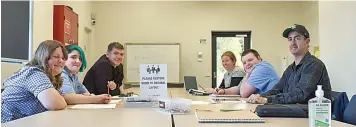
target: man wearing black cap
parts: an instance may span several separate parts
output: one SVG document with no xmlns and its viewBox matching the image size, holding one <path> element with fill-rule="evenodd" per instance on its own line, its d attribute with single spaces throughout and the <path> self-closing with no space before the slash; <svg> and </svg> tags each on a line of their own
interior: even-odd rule
<svg viewBox="0 0 356 127">
<path fill-rule="evenodd" d="M 276 84 L 274 88 L 266 93 L 261 95 L 257 94 L 252 95 L 248 98 L 248 102 L 253 103 L 258 103 L 263 104 L 267 103 L 290 104 L 300 103 L 301 104 L 307 104 L 309 99 L 314 98 L 317 85 L 321 85 L 324 92 L 324 97 L 331 99 L 331 87 L 329 78 L 326 67 L 323 62 L 314 56 L 310 54 L 309 50 L 310 42 L 309 33 L 305 27 L 301 25 L 296 24 L 286 29 L 283 33 L 283 37 L 288 39 L 289 46 L 289 50 L 294 56 L 295 60 L 284 72 L 282 77 L 278 83 Z"/>
</svg>

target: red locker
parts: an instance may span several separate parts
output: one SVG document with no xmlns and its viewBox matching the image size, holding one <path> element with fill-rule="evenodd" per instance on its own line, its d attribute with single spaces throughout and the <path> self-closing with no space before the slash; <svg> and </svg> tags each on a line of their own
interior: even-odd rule
<svg viewBox="0 0 356 127">
<path fill-rule="evenodd" d="M 68 7 L 64 5 L 54 5 L 53 18 L 53 39 L 56 40 L 57 40 L 65 44 L 74 44 L 78 45 L 78 26 L 79 28 L 78 19 L 78 14 Z"/>
</svg>

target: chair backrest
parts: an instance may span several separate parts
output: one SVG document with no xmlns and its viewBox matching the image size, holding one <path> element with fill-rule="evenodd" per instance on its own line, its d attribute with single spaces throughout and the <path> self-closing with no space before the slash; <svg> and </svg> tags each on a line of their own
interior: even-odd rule
<svg viewBox="0 0 356 127">
<path fill-rule="evenodd" d="M 344 122 L 347 123 L 354 125 L 356 125 L 356 116 L 355 118 L 356 114 L 356 95 L 353 95 L 353 96 L 347 106 L 344 112 L 343 119 Z"/>
<path fill-rule="evenodd" d="M 341 93 L 342 92 L 332 91 L 331 92 L 331 100 L 332 102 L 336 101 L 336 100 Z"/>
<path fill-rule="evenodd" d="M 332 110 L 332 119 L 335 120 L 342 122 L 343 120 L 343 115 L 344 111 L 346 108 L 349 102 L 346 92 L 343 92 L 331 91 Z"/>
</svg>

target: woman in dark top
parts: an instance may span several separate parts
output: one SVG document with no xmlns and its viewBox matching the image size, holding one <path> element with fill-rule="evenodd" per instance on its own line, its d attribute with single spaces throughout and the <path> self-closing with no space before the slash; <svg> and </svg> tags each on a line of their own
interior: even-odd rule
<svg viewBox="0 0 356 127">
<path fill-rule="evenodd" d="M 234 86 L 238 86 L 240 82 L 243 78 L 245 74 L 245 72 L 240 67 L 236 66 L 236 58 L 233 52 L 229 51 L 225 51 L 227 52 L 224 52 L 222 56 L 221 55 L 222 63 L 223 67 L 225 68 L 226 72 L 224 75 L 224 78 L 221 83 L 219 87 L 219 88 L 223 88 L 223 89 L 232 87 Z"/>
</svg>

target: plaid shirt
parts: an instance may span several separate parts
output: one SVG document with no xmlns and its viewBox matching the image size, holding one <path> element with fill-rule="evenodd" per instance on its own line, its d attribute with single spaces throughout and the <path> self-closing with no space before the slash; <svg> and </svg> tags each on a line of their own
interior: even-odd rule
<svg viewBox="0 0 356 127">
<path fill-rule="evenodd" d="M 37 97 L 39 93 L 45 90 L 50 88 L 54 88 L 49 78 L 44 71 L 36 67 L 24 66 L 20 71 L 13 75 L 11 77 L 4 81 L 4 90 L 1 96 L 2 100 L 1 113 L 1 122 L 3 123 L 7 122 L 28 116 L 36 114 L 47 111 L 47 110 L 42 104 Z"/>
<path fill-rule="evenodd" d="M 308 52 L 307 53 L 297 66 L 294 61 L 284 72 L 282 77 L 272 90 L 269 91 L 265 94 L 260 95 L 268 98 L 267 99 L 268 103 L 289 104 L 299 103 L 302 104 L 307 104 L 308 100 L 315 97 L 315 92 L 317 88 L 317 85 L 321 85 L 324 92 L 324 97 L 330 99 L 331 97 L 331 89 L 330 80 L 328 75 L 327 70 L 323 62 Z"/>
</svg>

